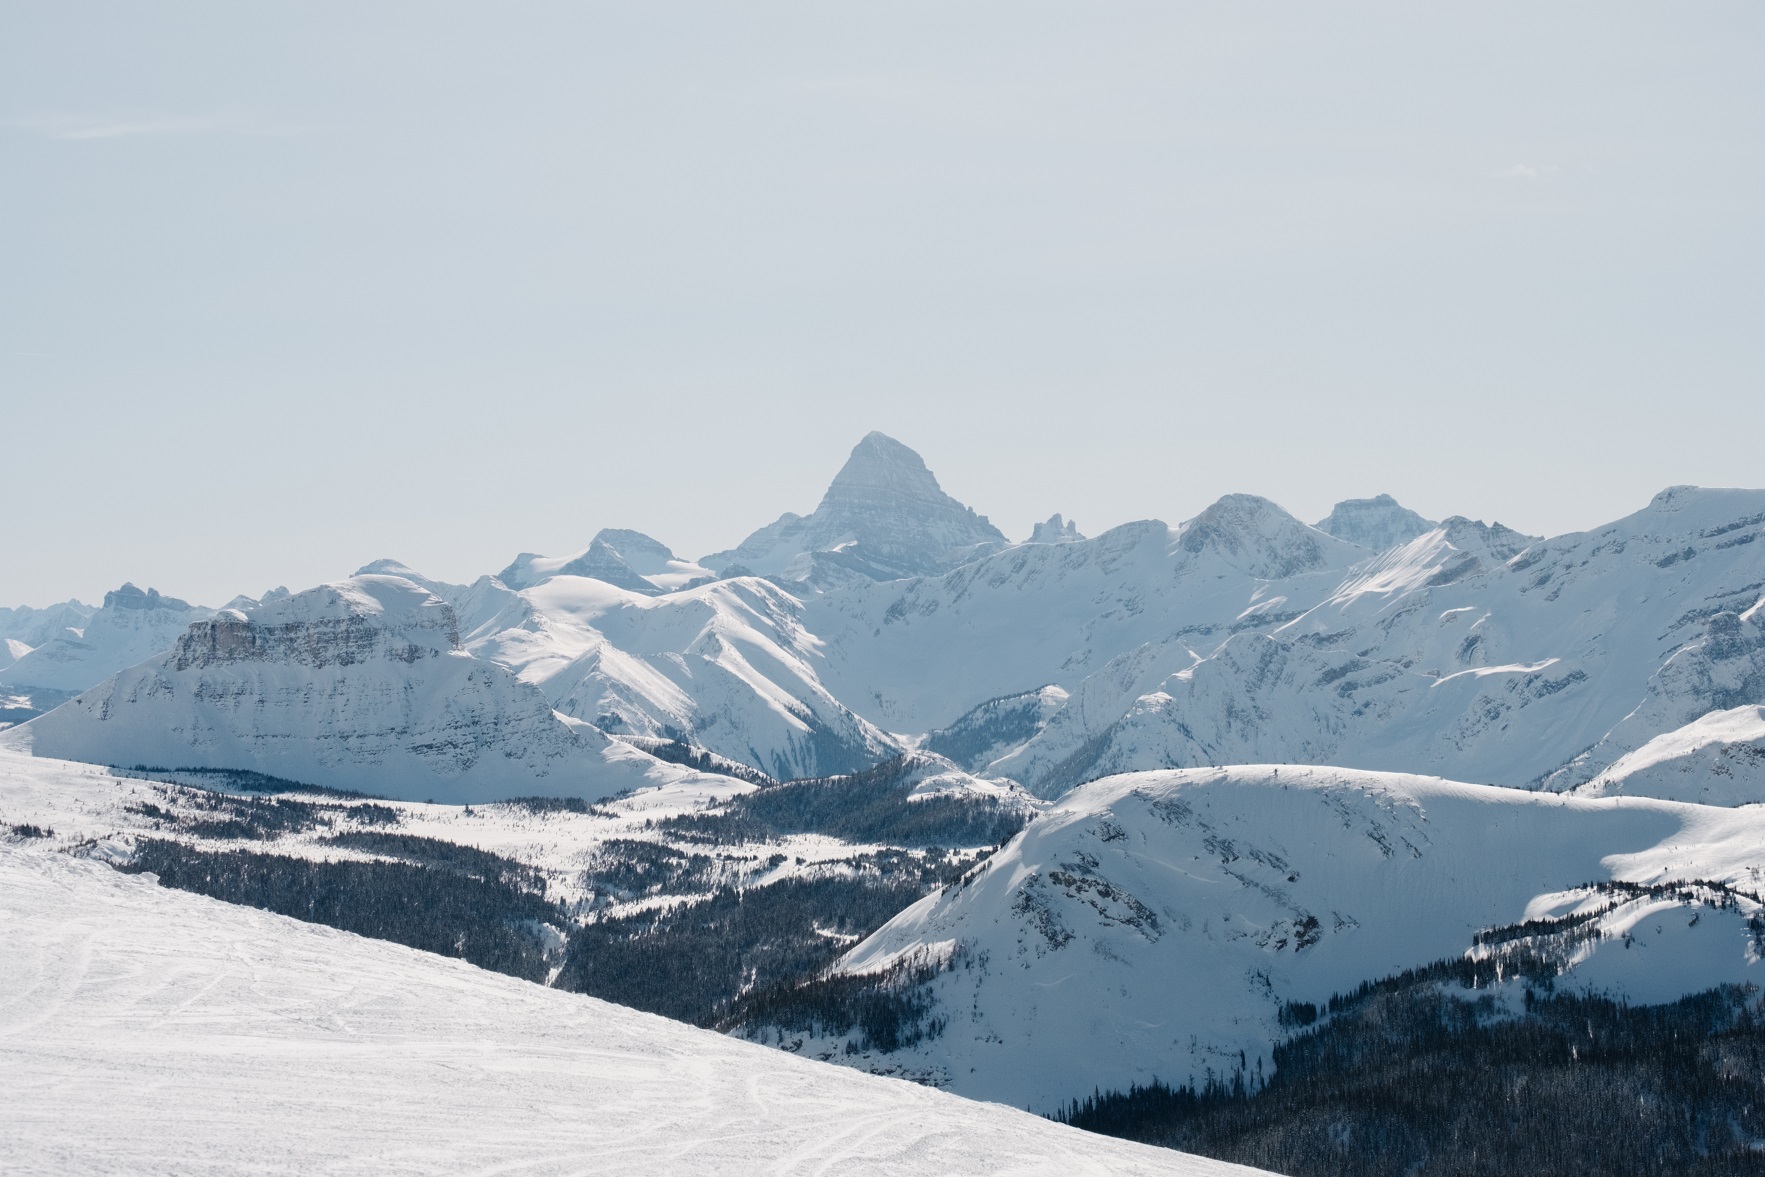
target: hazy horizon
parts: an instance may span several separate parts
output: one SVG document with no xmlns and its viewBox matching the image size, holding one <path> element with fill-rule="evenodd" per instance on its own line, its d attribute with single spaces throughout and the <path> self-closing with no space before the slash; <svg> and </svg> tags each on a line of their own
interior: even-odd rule
<svg viewBox="0 0 1765 1177">
<path fill-rule="evenodd" d="M 628 525 L 615 520 L 597 524 L 571 544 L 540 550 L 531 548 L 511 549 L 505 557 L 492 562 L 492 566 L 468 567 L 458 560 L 448 561 L 444 567 L 438 567 L 419 561 L 407 559 L 394 550 L 346 562 L 351 567 L 341 567 L 307 582 L 294 583 L 284 580 L 254 588 L 246 586 L 208 598 L 186 597 L 191 603 L 215 606 L 240 594 L 256 596 L 269 589 L 283 587 L 296 591 L 329 580 L 341 579 L 360 567 L 377 560 L 390 559 L 398 560 L 423 575 L 446 582 L 467 584 L 486 574 L 496 574 L 518 555 L 530 553 L 548 556 L 562 556 L 574 554 L 584 549 L 595 533 L 604 528 L 620 528 Z M 807 515 L 819 501 L 821 492 L 817 490 L 812 501 L 788 507 L 764 519 L 754 521 L 753 525 L 724 543 L 702 549 L 684 550 L 676 546 L 664 535 L 651 535 L 671 547 L 677 556 L 692 560 L 735 546 L 751 532 L 771 522 L 786 511 Z M 1155 518 L 1172 525 L 1186 521 L 1225 494 L 1258 492 L 1241 488 L 1236 491 L 1228 491 L 1179 516 L 1144 515 L 1114 520 L 1102 526 L 1086 526 L 1072 516 L 1061 512 L 1066 521 L 1078 525 L 1086 538 L 1092 538 L 1104 532 L 1128 523 Z M 981 506 L 965 500 L 966 504 L 1001 528 L 1012 542 L 1025 542 L 1035 524 L 1045 521 L 1048 516 L 1040 516 L 1021 526 L 1007 526 Z M 125 577 L 91 595 L 69 594 L 89 604 L 97 604 L 105 593 L 126 583 L 135 583 L 141 589 L 156 589 L 169 596 L 179 597 L 184 595 L 158 585 Z M 1588 530 L 1627 515 L 1648 505 L 1645 500 L 1611 516 L 1572 530 L 1577 531 Z M 1566 533 L 1560 532 L 1533 532 L 1506 519 L 1482 518 L 1483 522 L 1504 524 L 1522 532 L 1549 538 Z M 1343 500 L 1338 498 L 1314 514 L 1294 513 L 1305 522 L 1314 525 L 1328 514 L 1330 507 Z M 1460 510 L 1433 513 L 1415 508 L 1414 504 L 1400 500 L 1401 505 L 1415 509 L 1421 514 L 1438 520 L 1466 514 Z M 64 597 L 49 601 L 10 601 L 3 604 L 15 606 L 22 604 L 41 607 L 68 599 Z M 830 481 L 847 455 L 843 454 L 830 469 L 826 481 Z M 1373 498 L 1378 491 L 1362 495 L 1352 495 L 1345 498 Z"/>
<path fill-rule="evenodd" d="M 520 551 L 568 554 L 605 526 L 640 529 L 691 558 L 731 546 L 784 511 L 808 512 L 859 437 L 876 428 L 918 450 L 946 489 L 1017 539 L 1055 511 L 1093 535 L 1133 519 L 1184 520 L 1227 492 L 1263 494 L 1310 523 L 1341 499 L 1388 493 L 1428 517 L 1466 514 L 1547 536 L 1589 528 L 1638 510 L 1666 485 L 1765 486 L 1765 290 L 1765 71 L 1765 10 L 1738 2 L 1671 10 L 1634 4 L 1492 5 L 1448 13 L 1380 3 L 1270 14 L 1223 4 L 900 3 L 884 5 L 423 5 L 19 4 L 0 22 L 0 432 L 9 508 L 0 607 L 98 597 L 125 581 L 209 605 L 281 584 L 300 589 L 387 556 L 449 581 L 496 571 Z"/>
</svg>

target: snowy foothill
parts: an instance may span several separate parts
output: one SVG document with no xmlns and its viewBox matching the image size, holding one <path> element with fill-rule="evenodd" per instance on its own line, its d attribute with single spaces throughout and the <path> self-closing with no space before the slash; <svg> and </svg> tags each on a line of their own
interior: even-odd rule
<svg viewBox="0 0 1765 1177">
<path fill-rule="evenodd" d="M 1631 797 L 1587 798 L 1450 782 L 1428 777 L 1287 765 L 1136 773 L 1076 788 L 963 882 L 900 913 L 843 958 L 842 970 L 867 975 L 904 960 L 941 961 L 924 1018 L 947 1024 L 899 1052 L 848 1051 L 846 1039 L 797 1041 L 794 1047 L 815 1056 L 916 1078 L 971 1096 L 1052 1112 L 1085 1095 L 1154 1081 L 1178 1084 L 1269 1074 L 1272 1047 L 1291 1032 L 1281 1015 L 1286 1002 L 1323 1003 L 1366 982 L 1476 951 L 1480 933 L 1533 920 L 1562 921 L 1560 944 L 1544 926 L 1499 942 L 1553 956 L 1566 971 L 1556 984 L 1648 1003 L 1666 1002 L 1725 983 L 1761 983 L 1760 944 L 1751 920 L 1765 912 L 1765 807 L 1722 808 Z M 753 1030 L 761 1040 L 789 1043 L 789 1037 Z"/>
<path fill-rule="evenodd" d="M 1254 1171 L 1080 1132 L 1007 1108 L 812 1062 L 585 997 L 558 992 L 437 956 L 155 886 L 151 876 L 127 875 L 30 838 L 0 839 L 0 1154 L 9 1173 L 238 1174 L 384 1173 L 870 1173 L 1175 1174 L 1204 1177 Z"/>
</svg>

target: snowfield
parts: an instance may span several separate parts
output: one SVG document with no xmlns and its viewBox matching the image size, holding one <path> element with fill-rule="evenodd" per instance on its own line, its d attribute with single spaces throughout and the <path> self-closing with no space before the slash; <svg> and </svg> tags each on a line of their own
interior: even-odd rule
<svg viewBox="0 0 1765 1177">
<path fill-rule="evenodd" d="M 256 1174 L 365 1173 L 845 1173 L 1250 1174 L 1252 1170 L 1078 1132 L 1018 1111 L 799 1059 L 606 1003 L 542 988 L 450 960 L 194 896 L 20 838 L 0 845 L 0 1152 L 9 1173 Z"/>
</svg>

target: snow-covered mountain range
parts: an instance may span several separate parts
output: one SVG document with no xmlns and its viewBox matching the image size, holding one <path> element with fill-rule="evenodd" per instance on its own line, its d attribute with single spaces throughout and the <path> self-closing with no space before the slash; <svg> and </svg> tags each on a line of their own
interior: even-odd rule
<svg viewBox="0 0 1765 1177">
<path fill-rule="evenodd" d="M 1052 1113 L 1095 1091 L 1240 1078 L 1257 1088 L 1305 1011 L 1383 978 L 1469 970 L 1494 1016 L 1520 1015 L 1529 983 L 1650 1003 L 1757 978 L 1765 937 L 1765 491 L 1671 487 L 1622 520 L 1550 539 L 1467 518 L 1426 519 L 1385 496 L 1344 501 L 1314 526 L 1255 494 L 1229 493 L 1189 520 L 1128 522 L 1089 538 L 1058 514 L 1017 544 L 945 492 L 912 449 L 874 433 L 862 439 L 811 515 L 787 514 L 729 550 L 690 560 L 640 532 L 605 527 L 569 556 L 523 555 L 466 585 L 439 581 L 392 559 L 301 593 L 281 589 L 209 610 L 126 585 L 102 604 L 0 613 L 0 726 L 8 765 L 82 761 L 177 781 L 285 790 L 294 782 L 423 804 L 391 816 L 326 818 L 276 847 L 302 863 L 365 862 L 405 870 L 454 845 L 533 873 L 557 943 L 524 974 L 643 1005 L 645 977 L 667 978 L 675 1005 L 645 1005 L 789 1050 Z M 154 835 L 183 837 L 181 854 L 251 856 L 254 833 L 150 804 L 57 809 L 34 774 L 0 778 L 0 811 L 22 796 L 73 827 L 113 818 L 124 835 L 63 841 L 127 864 Z M 436 815 L 447 806 L 565 797 L 572 824 L 532 828 Z M 597 971 L 598 953 L 658 972 L 626 980 Z M 745 947 L 700 970 L 680 968 L 739 934 Z"/>
<path fill-rule="evenodd" d="M 37 690 L 65 696 L 85 690 L 113 674 L 168 649 L 191 623 L 210 617 L 214 611 L 128 584 L 106 594 L 101 607 L 81 614 L 77 601 L 45 611 L 51 617 L 30 619 L 40 623 L 19 628 L 42 640 L 31 649 L 16 652 L 13 662 L 0 671 L 0 689 L 22 691 Z M 73 623 L 51 629 L 50 623 L 63 621 Z"/>
<path fill-rule="evenodd" d="M 74 599 L 43 608 L 23 607 L 0 607 L 0 640 L 9 640 L 28 648 L 40 646 L 60 636 L 70 629 L 79 630 L 95 611 L 94 607 Z"/>
<path fill-rule="evenodd" d="M 246 611 L 229 609 L 189 625 L 170 651 L 130 668 L 26 726 L 22 734 L 38 754 L 164 769 L 232 769 L 387 796 L 469 802 L 535 794 L 592 798 L 661 782 L 683 770 L 651 760 L 593 727 L 557 716 L 540 691 L 495 663 L 474 658 L 462 649 L 452 606 L 401 576 L 365 575 L 269 601 Z"/>
<path fill-rule="evenodd" d="M 1176 527 L 1149 519 L 1086 538 L 1058 515 L 1015 546 L 973 510 L 948 497 L 914 451 L 879 433 L 862 438 L 812 515 L 786 515 L 732 549 L 689 562 L 640 532 L 605 528 L 574 556 L 523 556 L 468 586 L 440 583 L 394 561 L 376 561 L 359 573 L 403 577 L 449 604 L 464 652 L 538 689 L 559 714 L 614 735 L 680 737 L 779 778 L 854 771 L 924 742 L 940 748 L 961 733 L 956 758 L 967 770 L 1017 781 L 1045 798 L 1111 772 L 1282 761 L 1435 773 L 1454 779 L 1558 791 L 1585 785 L 1643 746 L 1707 715 L 1765 699 L 1765 491 L 1669 489 L 1637 513 L 1593 531 L 1544 540 L 1457 516 L 1434 524 L 1385 496 L 1344 502 L 1313 528 L 1262 497 L 1232 493 Z M 73 632 L 26 652 L 10 647 L 0 689 L 75 692 L 167 650 L 209 612 L 125 586 Z M 56 722 L 60 752 L 79 753 L 73 710 Z M 146 763 L 109 737 L 84 753 Z M 144 696 L 105 688 L 112 709 L 145 706 Z M 1746 796 L 1757 777 L 1740 757 L 1732 796 Z"/>
</svg>

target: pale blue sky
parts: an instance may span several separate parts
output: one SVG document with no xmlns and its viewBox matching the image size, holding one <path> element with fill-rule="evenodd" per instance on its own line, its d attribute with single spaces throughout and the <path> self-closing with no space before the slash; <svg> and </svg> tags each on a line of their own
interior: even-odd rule
<svg viewBox="0 0 1765 1177">
<path fill-rule="evenodd" d="M 878 427 L 920 450 L 946 487 L 1017 537 L 1055 510 L 1092 532 L 1134 518 L 1184 519 L 1226 491 L 1260 492 L 1313 520 L 1339 498 L 1388 491 L 1425 514 L 1469 513 L 1540 533 L 1582 528 L 1627 513 L 1668 483 L 1765 486 L 1765 7 L 1755 4 L 1294 5 L 1091 3 L 88 4 L 0 4 L 0 458 L 7 508 L 0 605 L 95 597 L 125 579 L 203 601 L 334 577 L 383 555 L 456 580 L 499 568 L 520 549 L 565 553 L 605 526 L 638 527 L 690 556 L 730 545 L 783 510 L 808 511 L 857 437 Z"/>
</svg>

